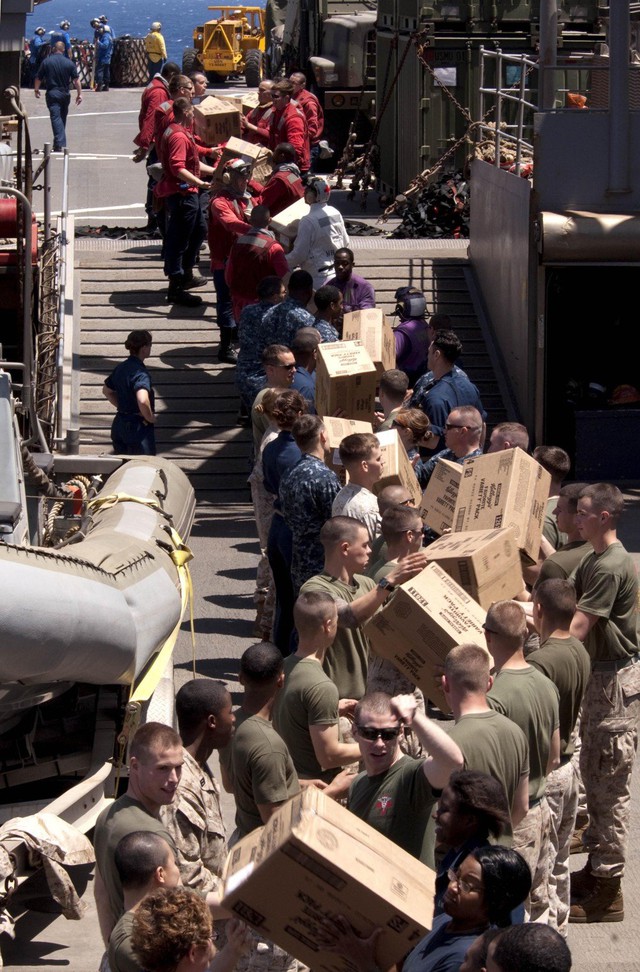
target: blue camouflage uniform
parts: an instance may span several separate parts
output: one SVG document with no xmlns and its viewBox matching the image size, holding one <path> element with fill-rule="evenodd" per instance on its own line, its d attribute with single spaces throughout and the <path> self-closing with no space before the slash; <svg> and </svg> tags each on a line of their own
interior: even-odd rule
<svg viewBox="0 0 640 972">
<path fill-rule="evenodd" d="M 267 345 L 263 341 L 264 327 L 263 320 L 267 312 L 275 306 L 269 301 L 262 301 L 258 303 L 247 306 L 242 310 L 238 327 L 238 332 L 240 348 L 236 368 L 236 385 L 245 404 L 250 408 L 257 393 L 265 385 L 265 376 L 261 361 L 261 353 Z"/>
<path fill-rule="evenodd" d="M 340 489 L 338 477 L 321 459 L 305 453 L 281 481 L 279 491 L 279 500 L 283 516 L 292 533 L 293 547 L 291 573 L 295 596 L 303 584 L 309 577 L 322 572 L 324 565 L 324 551 L 319 539 L 320 530 L 326 521 L 331 518 L 332 504 Z"/>
<path fill-rule="evenodd" d="M 426 394 L 434 385 L 436 380 L 432 371 L 428 371 L 415 384 L 411 398 L 407 407 L 423 409 Z M 456 365 L 454 365 L 452 373 L 458 375 L 468 378 L 467 374 L 460 368 Z"/>
<path fill-rule="evenodd" d="M 294 335 L 300 327 L 316 327 L 316 320 L 297 299 L 289 297 L 270 308 L 264 317 L 263 344 L 261 350 L 272 344 L 281 344 L 289 347 Z"/>
<path fill-rule="evenodd" d="M 482 405 L 477 387 L 464 374 L 457 374 L 452 370 L 438 379 L 423 393 L 419 407 L 423 410 L 430 420 L 432 431 L 440 437 L 434 450 L 439 451 L 445 448 L 444 429 L 448 416 L 453 409 L 466 405 L 475 407 L 481 414 L 483 421 L 486 420 L 486 412 Z"/>
<path fill-rule="evenodd" d="M 483 454 L 482 450 L 478 448 L 462 458 L 457 457 L 455 453 L 450 449 L 445 449 L 427 459 L 420 459 L 416 464 L 414 468 L 421 487 L 424 490 L 428 484 L 437 462 L 441 459 L 456 463 L 462 465 L 466 459 L 471 459 Z"/>
</svg>

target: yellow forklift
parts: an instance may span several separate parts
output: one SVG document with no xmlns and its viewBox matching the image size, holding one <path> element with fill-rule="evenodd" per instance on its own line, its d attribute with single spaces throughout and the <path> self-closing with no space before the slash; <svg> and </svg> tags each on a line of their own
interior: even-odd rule
<svg viewBox="0 0 640 972">
<path fill-rule="evenodd" d="M 265 30 L 264 11 L 261 7 L 212 7 L 207 8 L 214 13 L 214 18 L 193 30 L 193 48 L 186 48 L 183 54 L 183 72 L 187 74 L 197 70 L 205 71 L 210 84 L 224 83 L 227 78 L 244 76 L 248 87 L 256 88 L 264 75 Z"/>
</svg>

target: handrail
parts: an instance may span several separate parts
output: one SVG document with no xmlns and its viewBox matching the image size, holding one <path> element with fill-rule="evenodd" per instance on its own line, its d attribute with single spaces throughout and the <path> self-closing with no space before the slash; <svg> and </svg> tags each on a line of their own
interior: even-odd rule
<svg viewBox="0 0 640 972">
<path fill-rule="evenodd" d="M 59 293 L 59 312 L 58 316 L 59 336 L 56 367 L 57 371 L 57 397 L 56 420 L 56 435 L 59 440 L 62 436 L 62 410 L 61 406 L 63 394 L 66 297 L 67 249 L 68 244 L 67 229 L 69 182 L 68 176 L 69 170 L 69 149 L 65 147 L 63 158 L 63 168 L 62 199 L 60 217 L 58 275 Z"/>
</svg>

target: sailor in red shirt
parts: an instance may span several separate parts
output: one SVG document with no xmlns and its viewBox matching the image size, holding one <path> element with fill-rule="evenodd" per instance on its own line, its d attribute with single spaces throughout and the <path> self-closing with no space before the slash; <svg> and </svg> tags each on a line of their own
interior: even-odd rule
<svg viewBox="0 0 640 972">
<path fill-rule="evenodd" d="M 305 115 L 312 151 L 314 147 L 318 146 L 324 130 L 324 115 L 322 107 L 318 98 L 306 88 L 306 76 L 301 72 L 295 72 L 289 77 L 293 87 L 293 98 L 302 109 Z"/>
<path fill-rule="evenodd" d="M 192 132 L 193 118 L 193 107 L 187 98 L 178 98 L 173 102 L 174 122 L 164 131 L 160 151 L 163 162 L 163 176 L 155 188 L 155 195 L 164 202 L 166 217 L 166 228 L 164 244 L 164 271 L 169 280 L 167 299 L 169 303 L 176 303 L 186 306 L 198 306 L 203 302 L 200 297 L 187 291 L 197 280 L 193 269 L 198 260 L 200 247 L 206 235 L 206 224 L 198 190 L 209 187 L 202 175 L 212 176 L 214 170 L 201 162 Z"/>
<path fill-rule="evenodd" d="M 294 146 L 296 154 L 296 161 L 303 177 L 309 171 L 310 161 L 310 145 L 305 116 L 301 108 L 292 103 L 293 86 L 290 81 L 285 80 L 274 83 L 272 90 L 272 99 L 275 111 L 270 121 L 268 139 L 263 132 L 244 118 L 240 121 L 244 131 L 252 131 L 258 140 L 273 150 L 282 142 L 287 142 Z"/>
<path fill-rule="evenodd" d="M 267 229 L 271 216 L 268 208 L 264 205 L 258 205 L 252 209 L 249 219 L 251 230 L 236 239 L 231 249 L 225 271 L 225 278 L 231 292 L 235 320 L 238 321 L 244 307 L 258 302 L 257 288 L 261 280 L 269 276 L 285 277 L 289 270 L 282 246 L 277 242 L 273 233 Z"/>
<path fill-rule="evenodd" d="M 158 161 L 153 142 L 153 127 L 154 115 L 156 107 L 167 99 L 169 81 L 174 74 L 180 73 L 179 65 L 173 62 L 167 62 L 162 69 L 161 73 L 154 76 L 149 85 L 144 89 L 141 100 L 141 107 L 138 120 L 139 131 L 133 142 L 139 147 L 134 152 L 132 158 L 135 163 L 141 162 L 148 156 L 148 166 Z M 157 220 L 153 212 L 153 196 L 155 181 L 149 176 L 147 188 L 147 196 L 145 204 L 145 210 L 148 218 L 147 229 L 152 230 L 157 229 Z"/>
<path fill-rule="evenodd" d="M 236 158 L 226 162 L 223 176 L 224 186 L 212 193 L 209 214 L 208 237 L 216 299 L 216 313 L 218 326 L 220 330 L 220 342 L 217 356 L 219 361 L 234 364 L 238 355 L 231 345 L 236 333 L 236 321 L 234 317 L 231 295 L 225 279 L 225 267 L 233 244 L 236 238 L 248 232 L 251 228 L 248 220 L 253 206 L 261 202 L 261 186 L 250 179 L 251 166 L 244 160 Z"/>
<path fill-rule="evenodd" d="M 262 204 L 268 206 L 272 216 L 277 215 L 304 195 L 304 187 L 300 175 L 300 171 L 295 162 L 295 150 L 291 144 L 285 142 L 278 145 L 274 152 L 272 161 L 273 171 L 262 192 Z"/>
<path fill-rule="evenodd" d="M 271 98 L 272 89 L 274 84 L 272 80 L 265 79 L 258 85 L 258 106 L 250 111 L 246 116 L 250 125 L 254 126 L 263 131 L 264 135 L 268 138 L 270 121 L 274 113 L 274 109 Z M 259 143 L 261 140 L 251 129 L 247 129 L 244 134 L 246 140 L 252 143 Z"/>
<path fill-rule="evenodd" d="M 155 108 L 153 120 L 153 141 L 159 155 L 159 149 L 164 131 L 174 120 L 173 103 L 176 98 L 181 97 L 191 100 L 194 94 L 194 86 L 191 80 L 185 75 L 178 73 L 171 78 L 168 88 L 168 96 Z"/>
</svg>

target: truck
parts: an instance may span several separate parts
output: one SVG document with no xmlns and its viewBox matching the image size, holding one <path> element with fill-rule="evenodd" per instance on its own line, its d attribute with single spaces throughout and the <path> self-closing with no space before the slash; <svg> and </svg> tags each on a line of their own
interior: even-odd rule
<svg viewBox="0 0 640 972">
<path fill-rule="evenodd" d="M 220 7 L 209 6 L 209 10 L 218 15 L 196 27 L 193 33 L 193 47 L 184 49 L 183 58 L 183 72 L 189 74 L 196 70 L 203 70 L 211 84 L 223 84 L 227 78 L 244 77 L 248 87 L 257 87 L 264 74 L 264 57 L 265 43 L 264 10 L 260 7 Z"/>
</svg>

